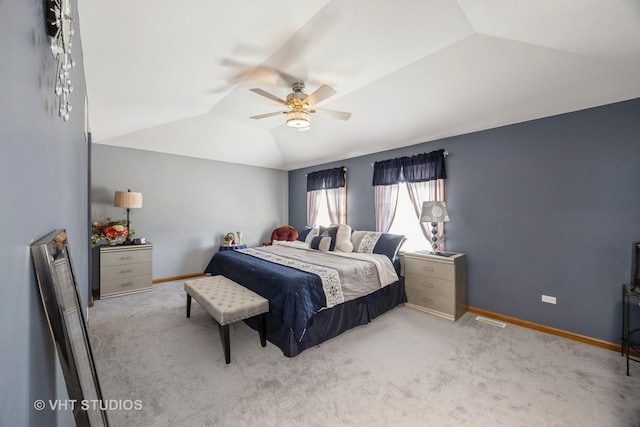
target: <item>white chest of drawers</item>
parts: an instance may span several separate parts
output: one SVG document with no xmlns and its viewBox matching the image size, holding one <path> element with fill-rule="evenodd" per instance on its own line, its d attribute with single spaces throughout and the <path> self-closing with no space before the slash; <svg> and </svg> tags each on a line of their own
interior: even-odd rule
<svg viewBox="0 0 640 427">
<path fill-rule="evenodd" d="M 404 269 L 405 285 L 408 301 L 406 306 L 454 321 L 458 319 L 466 310 L 466 255 L 458 254 L 448 257 L 418 253 L 404 253 Z"/>
<path fill-rule="evenodd" d="M 106 298 L 135 293 L 152 290 L 152 252 L 153 246 L 149 244 L 139 245 L 100 246 L 98 259 L 99 265 L 99 292 L 100 298 Z"/>
</svg>

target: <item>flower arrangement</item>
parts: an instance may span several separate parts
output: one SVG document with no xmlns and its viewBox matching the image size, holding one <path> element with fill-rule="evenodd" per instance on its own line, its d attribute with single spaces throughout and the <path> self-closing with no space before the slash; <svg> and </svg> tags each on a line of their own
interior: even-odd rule
<svg viewBox="0 0 640 427">
<path fill-rule="evenodd" d="M 128 233 L 126 226 L 126 220 L 122 220 L 114 221 L 109 218 L 107 218 L 105 222 L 93 221 L 91 225 L 92 225 L 91 241 L 92 247 L 97 245 L 101 240 L 108 240 L 110 244 L 115 244 L 120 238 L 134 235 L 133 229 Z"/>
</svg>

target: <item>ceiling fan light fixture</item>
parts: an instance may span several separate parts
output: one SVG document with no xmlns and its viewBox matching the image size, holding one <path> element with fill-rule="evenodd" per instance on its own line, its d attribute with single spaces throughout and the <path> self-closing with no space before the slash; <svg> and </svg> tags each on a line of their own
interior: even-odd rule
<svg viewBox="0 0 640 427">
<path fill-rule="evenodd" d="M 261 119 L 276 116 L 282 114 L 286 114 L 286 125 L 301 130 L 309 130 L 311 121 L 310 117 L 312 113 L 320 112 L 326 116 L 341 120 L 348 120 L 352 114 L 338 111 L 315 109 L 314 105 L 335 94 L 335 90 L 324 84 L 310 95 L 303 92 L 305 87 L 303 82 L 296 82 L 292 84 L 293 92 L 287 95 L 286 100 L 263 90 L 258 88 L 249 89 L 253 92 L 270 99 L 284 106 L 288 110 L 275 112 L 249 117 L 252 119 Z"/>
<path fill-rule="evenodd" d="M 306 128 L 310 126 L 310 113 L 303 111 L 291 111 L 286 113 L 286 124 L 291 127 L 298 128 Z"/>
</svg>

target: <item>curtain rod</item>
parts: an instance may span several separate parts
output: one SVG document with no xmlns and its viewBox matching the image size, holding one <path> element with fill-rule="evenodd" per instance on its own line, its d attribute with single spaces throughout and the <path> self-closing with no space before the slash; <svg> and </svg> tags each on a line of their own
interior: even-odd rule
<svg viewBox="0 0 640 427">
<path fill-rule="evenodd" d="M 446 158 L 448 155 L 449 154 L 447 150 L 444 150 L 443 155 Z M 373 163 L 371 163 L 371 167 L 374 167 L 375 162 Z"/>
</svg>

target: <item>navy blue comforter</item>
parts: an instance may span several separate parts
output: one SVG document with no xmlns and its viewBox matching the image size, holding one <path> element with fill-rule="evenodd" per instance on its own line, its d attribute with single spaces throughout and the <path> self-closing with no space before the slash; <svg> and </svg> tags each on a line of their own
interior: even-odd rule
<svg viewBox="0 0 640 427">
<path fill-rule="evenodd" d="M 300 341 L 303 337 L 309 321 L 313 315 L 327 305 L 320 277 L 315 274 L 280 265 L 232 250 L 217 252 L 212 258 L 204 273 L 215 275 L 222 275 L 242 285 L 269 300 L 271 311 L 282 313 L 282 320 L 293 332 L 296 339 Z"/>
</svg>

